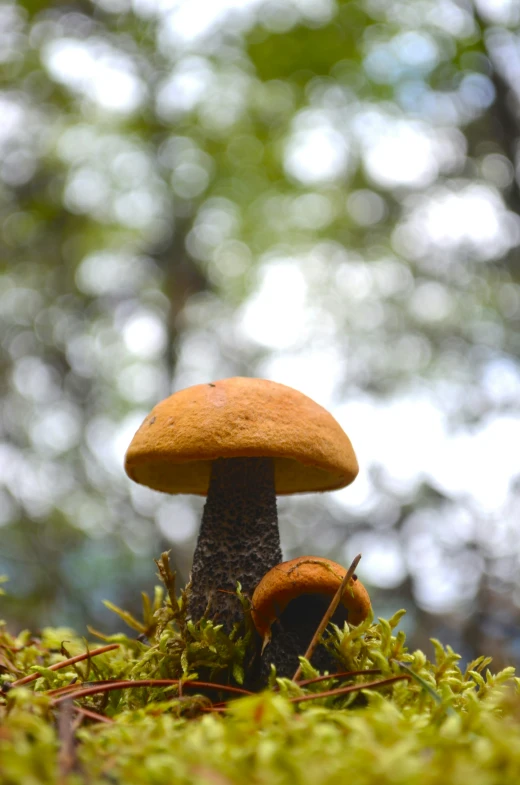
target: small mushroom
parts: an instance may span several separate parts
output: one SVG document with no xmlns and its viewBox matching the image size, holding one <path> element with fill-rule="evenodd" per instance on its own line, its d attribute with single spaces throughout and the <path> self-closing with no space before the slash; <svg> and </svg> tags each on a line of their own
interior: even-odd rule
<svg viewBox="0 0 520 785">
<path fill-rule="evenodd" d="M 276 495 L 331 490 L 346 486 L 356 477 L 358 465 L 350 440 L 333 417 L 323 408 L 296 390 L 271 381 L 238 377 L 195 386 L 179 391 L 156 405 L 134 436 L 126 454 L 125 469 L 133 480 L 160 491 L 173 494 L 183 493 L 207 496 L 192 568 L 188 612 L 194 620 L 206 615 L 221 622 L 227 631 L 244 616 L 235 594 L 237 580 L 249 596 L 268 570 L 281 561 L 276 502 Z"/>
<path fill-rule="evenodd" d="M 298 665 L 298 657 L 304 654 L 333 597 L 346 574 L 345 568 L 329 559 L 315 556 L 301 556 L 273 567 L 262 579 L 254 591 L 252 599 L 252 620 L 263 642 L 262 650 L 263 658 L 262 668 L 264 680 L 268 674 L 269 662 L 275 664 L 279 676 L 291 677 Z M 362 583 L 354 576 L 350 581 L 331 620 L 341 626 L 345 620 L 354 625 L 358 625 L 369 615 L 371 608 L 369 595 Z M 317 651 L 312 661 L 321 669 L 331 668 L 334 663 L 324 649 Z"/>
</svg>

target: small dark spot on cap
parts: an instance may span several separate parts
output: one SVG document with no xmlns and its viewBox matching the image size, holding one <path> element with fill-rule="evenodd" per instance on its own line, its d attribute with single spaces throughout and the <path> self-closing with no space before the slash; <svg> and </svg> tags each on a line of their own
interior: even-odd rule
<svg viewBox="0 0 520 785">
<path fill-rule="evenodd" d="M 208 386 L 213 387 L 217 386 L 216 385 L 212 383 L 208 383 Z"/>
<path fill-rule="evenodd" d="M 154 416 L 149 420 L 148 424 L 151 425 L 156 421 L 156 417 Z"/>
<path fill-rule="evenodd" d="M 358 579 L 358 576 L 354 573 L 352 576 L 352 580 L 355 581 L 359 580 Z"/>
</svg>

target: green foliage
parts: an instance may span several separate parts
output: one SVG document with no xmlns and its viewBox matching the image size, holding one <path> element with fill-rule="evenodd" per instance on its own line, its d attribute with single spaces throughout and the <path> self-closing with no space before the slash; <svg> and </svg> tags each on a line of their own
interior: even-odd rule
<svg viewBox="0 0 520 785">
<path fill-rule="evenodd" d="M 467 780 L 480 785 L 508 785 L 518 782 L 520 768 L 520 682 L 510 667 L 494 675 L 488 670 L 490 659 L 482 656 L 461 670 L 457 653 L 433 639 L 434 658 L 430 661 L 422 651 L 408 652 L 403 632 L 395 632 L 404 610 L 387 619 L 368 620 L 358 627 L 330 627 L 325 644 L 338 660 L 338 675 L 345 671 L 369 671 L 351 676 L 332 675 L 322 681 L 311 664 L 302 659 L 303 683 L 272 677 L 269 688 L 261 693 L 230 699 L 224 684 L 230 680 L 241 681 L 248 636 L 225 635 L 220 627 L 205 620 L 195 624 L 185 620 L 185 597 L 170 599 L 173 577 L 170 573 L 167 597 L 157 588 L 153 601 L 145 597 L 143 622 L 118 609 L 113 609 L 134 630 L 145 629 L 150 637 L 137 640 L 122 634 L 102 638 L 119 645 L 101 653 L 67 629 L 46 629 L 38 639 L 23 631 L 16 637 L 3 630 L 0 635 L 0 650 L 4 699 L 0 708 L 0 780 L 3 785 L 129 783 L 162 785 L 192 783 L 269 783 L 315 785 L 352 781 L 360 785 L 454 785 Z M 67 702 L 63 688 L 72 684 L 74 690 L 108 680 L 142 681 L 154 678 L 177 680 L 170 684 L 100 692 Z M 208 688 L 190 685 L 203 671 L 222 685 L 208 695 Z M 33 682 L 9 688 L 14 679 L 38 673 Z M 68 659 L 86 651 L 92 656 L 72 664 Z"/>
<path fill-rule="evenodd" d="M 359 3 L 350 2 L 341 7 L 331 23 L 326 26 L 313 29 L 305 26 L 299 26 L 284 35 L 266 35 L 265 31 L 254 31 L 248 49 L 249 54 L 258 76 L 263 80 L 276 79 L 285 79 L 305 85 L 310 76 L 320 75 L 327 76 L 337 63 L 359 58 L 360 38 L 368 22 L 366 13 Z"/>
</svg>

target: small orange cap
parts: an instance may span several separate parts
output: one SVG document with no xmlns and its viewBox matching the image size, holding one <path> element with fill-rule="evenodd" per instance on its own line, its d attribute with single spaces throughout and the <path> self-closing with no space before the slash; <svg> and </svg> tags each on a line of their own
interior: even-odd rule
<svg viewBox="0 0 520 785">
<path fill-rule="evenodd" d="M 125 468 L 128 475 L 137 482 L 163 492 L 207 495 L 212 461 L 219 458 L 250 457 L 270 457 L 274 459 L 276 494 L 287 494 L 338 489 L 352 483 L 358 472 L 358 464 L 350 440 L 330 413 L 302 393 L 284 385 L 261 379 L 237 377 L 185 388 L 157 404 L 136 433 L 126 453 Z"/>
<path fill-rule="evenodd" d="M 338 589 L 347 572 L 344 567 L 326 558 L 314 556 L 301 556 L 275 566 L 264 576 L 254 591 L 252 599 L 252 617 L 256 628 L 263 640 L 263 647 L 270 641 L 272 624 L 277 620 L 291 601 L 304 594 L 320 594 L 332 597 Z M 362 583 L 358 579 L 351 579 L 343 594 L 341 602 L 348 611 L 348 622 L 354 625 L 360 624 L 370 613 L 371 605 L 368 593 Z"/>
</svg>

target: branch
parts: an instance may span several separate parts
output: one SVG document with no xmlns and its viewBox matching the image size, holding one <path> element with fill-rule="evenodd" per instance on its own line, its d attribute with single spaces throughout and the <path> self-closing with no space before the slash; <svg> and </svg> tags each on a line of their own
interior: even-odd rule
<svg viewBox="0 0 520 785">
<path fill-rule="evenodd" d="M 305 659 L 310 660 L 320 640 L 322 635 L 339 604 L 345 590 L 355 572 L 357 566 L 361 558 L 361 554 L 357 554 L 334 596 L 304 655 Z M 293 677 L 293 681 L 297 681 L 301 674 L 301 663 L 297 669 Z"/>
</svg>

